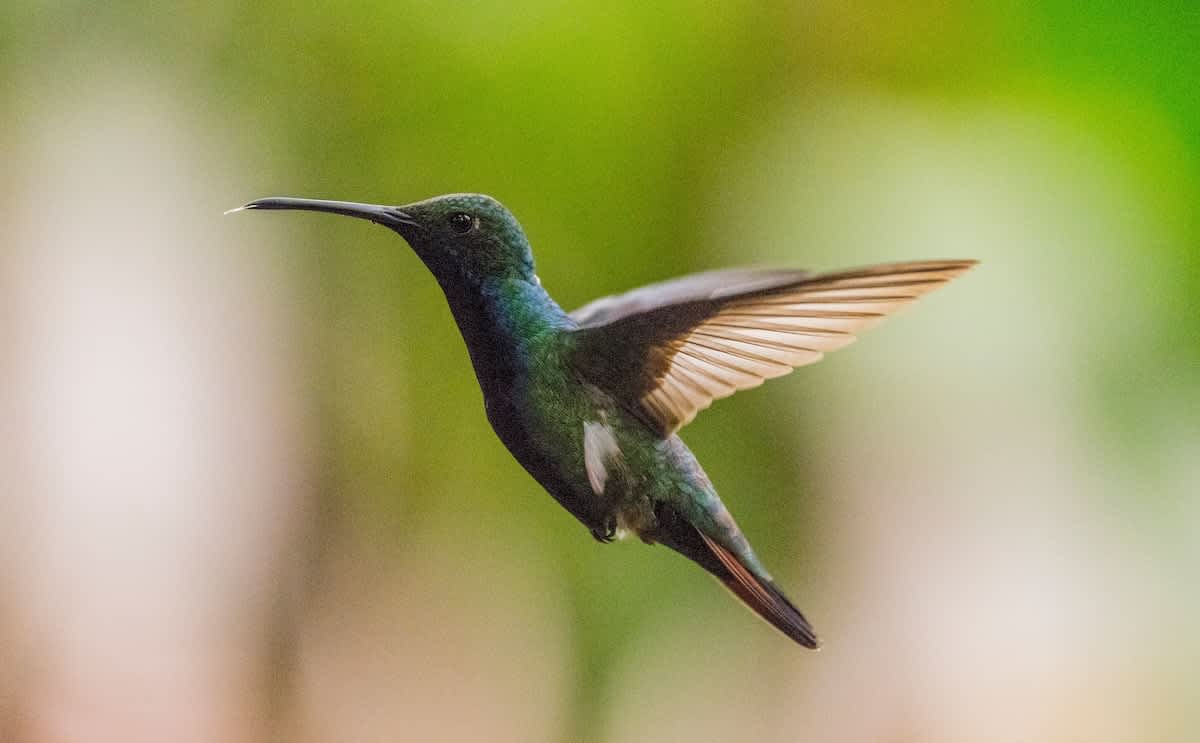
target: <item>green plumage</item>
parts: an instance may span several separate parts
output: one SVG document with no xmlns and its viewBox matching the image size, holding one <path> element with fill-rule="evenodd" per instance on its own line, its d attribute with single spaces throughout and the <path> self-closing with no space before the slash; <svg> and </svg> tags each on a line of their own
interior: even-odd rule
<svg viewBox="0 0 1200 743">
<path fill-rule="evenodd" d="M 535 274 L 531 249 L 516 219 L 493 198 L 459 193 L 399 207 L 286 198 L 260 199 L 242 208 L 315 210 L 366 219 L 391 228 L 407 241 L 441 285 L 472 359 L 490 424 L 518 462 L 601 542 L 632 532 L 647 543 L 662 543 L 701 565 L 768 622 L 805 647 L 817 647 L 816 636 L 806 619 L 773 583 L 697 461 L 675 432 L 715 400 L 812 362 L 854 340 L 855 334 L 926 292 L 969 269 L 973 261 L 933 261 L 892 264 L 822 275 L 791 271 L 732 270 L 686 277 L 596 301 L 568 315 L 543 290 Z"/>
</svg>

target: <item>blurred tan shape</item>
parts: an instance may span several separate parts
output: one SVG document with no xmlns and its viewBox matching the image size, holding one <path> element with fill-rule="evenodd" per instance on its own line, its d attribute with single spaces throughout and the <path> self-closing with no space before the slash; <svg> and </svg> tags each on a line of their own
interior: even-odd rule
<svg viewBox="0 0 1200 743">
<path fill-rule="evenodd" d="M 309 493 L 302 410 L 297 405 L 301 368 L 293 351 L 285 271 L 247 231 L 229 230 L 221 210 L 240 199 L 218 175 L 227 152 L 214 156 L 203 118 L 177 104 L 177 83 L 122 67 L 115 56 L 47 69 L 21 87 L 16 147 L 2 178 L 9 200 L 3 238 L 3 344 L 0 367 L 5 463 L 0 501 L 3 566 L 0 687 L 14 694 L 8 710 L 11 740 L 39 743 L 57 741 L 250 741 L 264 738 L 271 687 L 269 642 L 285 572 L 280 559 Z"/>
<path fill-rule="evenodd" d="M 363 550 L 366 544 L 345 542 L 334 545 L 324 588 L 300 635 L 297 734 L 292 740 L 319 742 L 350 740 L 360 743 L 407 741 L 537 743 L 562 740 L 572 691 L 570 626 L 557 567 L 543 563 L 547 551 L 509 542 L 509 536 L 453 513 L 441 513 L 439 523 L 407 533 L 394 566 Z"/>
</svg>

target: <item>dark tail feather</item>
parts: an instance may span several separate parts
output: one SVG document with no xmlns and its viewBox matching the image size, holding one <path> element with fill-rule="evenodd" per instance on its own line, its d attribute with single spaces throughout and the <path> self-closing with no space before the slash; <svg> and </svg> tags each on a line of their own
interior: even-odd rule
<svg viewBox="0 0 1200 743">
<path fill-rule="evenodd" d="M 757 577 L 741 564 L 733 554 L 702 533 L 697 532 L 713 555 L 717 558 L 724 570 L 720 572 L 711 571 L 723 584 L 752 610 L 766 621 L 802 646 L 812 649 L 819 648 L 819 642 L 811 625 L 803 615 L 778 589 L 772 582 Z"/>
<path fill-rule="evenodd" d="M 669 547 L 702 566 L 759 616 L 796 642 L 808 648 L 815 649 L 820 645 L 812 627 L 801 613 L 769 580 L 759 579 L 737 560 L 733 554 L 706 536 L 672 509 L 663 508 L 658 511 L 660 530 L 654 536 L 655 541 Z"/>
</svg>

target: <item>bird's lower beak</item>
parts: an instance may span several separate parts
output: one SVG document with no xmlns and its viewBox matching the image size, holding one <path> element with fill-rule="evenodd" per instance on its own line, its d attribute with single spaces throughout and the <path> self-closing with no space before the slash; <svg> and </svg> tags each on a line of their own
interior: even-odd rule
<svg viewBox="0 0 1200 743">
<path fill-rule="evenodd" d="M 227 213 L 253 209 L 276 210 L 301 210 L 331 213 L 363 219 L 394 229 L 405 227 L 420 227 L 407 213 L 396 207 L 352 202 L 281 197 L 270 197 L 253 201 L 243 206 L 231 210 Z"/>
</svg>

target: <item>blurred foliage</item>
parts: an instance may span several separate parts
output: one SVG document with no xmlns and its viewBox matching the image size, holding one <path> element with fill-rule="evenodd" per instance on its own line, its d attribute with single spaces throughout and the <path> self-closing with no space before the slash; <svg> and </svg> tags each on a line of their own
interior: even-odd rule
<svg viewBox="0 0 1200 743">
<path fill-rule="evenodd" d="M 763 194 L 792 188 L 817 226 L 834 163 L 789 132 L 772 139 L 779 122 L 818 114 L 831 92 L 849 90 L 916 101 L 941 130 L 961 138 L 973 111 L 990 106 L 1030 112 L 1070 133 L 1048 146 L 1093 144 L 1119 169 L 1123 186 L 1151 208 L 1129 216 L 1148 239 L 1125 247 L 1135 271 L 1152 261 L 1152 280 L 1135 286 L 1104 286 L 1101 314 L 1119 322 L 1129 292 L 1172 322 L 1149 328 L 1136 356 L 1094 348 L 1095 374 L 1079 382 L 1114 450 L 1150 445 L 1138 432 L 1157 386 L 1200 374 L 1200 64 L 1200 20 L 1194 3 L 955 2 L 795 3 L 720 2 L 416 2 L 98 3 L 10 0 L 0 11 L 0 82 L 15 80 L 41 58 L 84 66 L 96 55 L 156 71 L 183 87 L 198 114 L 216 121 L 238 148 L 269 164 L 228 201 L 279 194 L 402 203 L 449 191 L 490 192 L 515 211 L 532 239 L 542 281 L 567 308 L 638 284 L 720 264 L 763 261 L 829 268 L 839 265 L 839 245 L 807 246 L 804 226 L 788 225 L 786 245 L 775 228 L 793 216 L 763 204 Z M 288 225 L 313 296 L 312 338 L 323 421 L 323 528 L 364 540 L 383 557 L 415 532 L 440 534 L 448 556 L 461 538 L 490 534 L 490 544 L 527 543 L 518 553 L 567 572 L 580 654 L 578 729 L 598 722 L 608 690 L 601 660 L 619 653 L 633 628 L 682 603 L 709 607 L 726 600 L 687 565 L 657 549 L 599 546 L 516 466 L 486 426 L 476 383 L 438 288 L 403 244 L 382 230 L 318 217 L 297 217 Z M 791 432 L 820 401 L 797 379 L 718 405 L 684 433 L 769 563 L 806 562 L 805 513 L 822 507 L 811 498 L 814 461 Z M 876 161 L 895 155 L 878 138 L 848 176 L 871 181 Z M 880 242 L 853 262 L 925 257 Z M 1062 273 L 1072 294 L 1087 290 L 1086 265 Z M 1006 274 L 1011 279 L 1060 260 L 1049 255 Z M 783 568 L 781 577 L 801 594 L 807 578 Z"/>
</svg>

